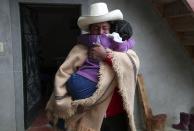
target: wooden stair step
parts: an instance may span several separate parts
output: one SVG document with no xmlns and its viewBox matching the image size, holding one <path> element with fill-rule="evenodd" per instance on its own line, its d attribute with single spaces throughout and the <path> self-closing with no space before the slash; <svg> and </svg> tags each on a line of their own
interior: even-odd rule
<svg viewBox="0 0 194 131">
<path fill-rule="evenodd" d="M 193 17 L 194 15 L 193 13 L 189 12 L 187 13 L 181 14 L 177 14 L 169 16 L 163 16 L 166 17 L 168 19 L 173 19 L 180 18 L 189 17 Z"/>
<path fill-rule="evenodd" d="M 194 25 L 189 25 L 185 26 L 187 25 L 183 25 L 181 26 L 174 26 L 173 29 L 177 32 L 181 32 L 190 31 L 194 31 Z"/>
<path fill-rule="evenodd" d="M 168 22 L 175 31 L 179 32 L 182 31 L 180 32 L 187 31 L 194 31 L 194 17 L 192 16 L 182 16 L 184 17 L 171 18 L 167 19 Z"/>
<path fill-rule="evenodd" d="M 181 43 L 185 46 L 194 46 L 194 41 L 193 43 L 191 42 L 186 42 L 182 41 Z"/>
<path fill-rule="evenodd" d="M 176 1 L 178 0 L 149 0 L 153 2 L 151 3 L 164 4 L 168 4 Z"/>
<path fill-rule="evenodd" d="M 177 36 L 181 41 L 184 45 L 194 45 L 194 31 L 190 31 L 192 32 L 185 32 L 177 33 Z"/>
<path fill-rule="evenodd" d="M 165 17 L 173 16 L 177 16 L 178 15 L 191 13 L 191 9 L 190 11 L 181 0 L 177 0 L 177 1 L 167 4 L 164 6 L 164 12 L 163 12 Z"/>
<path fill-rule="evenodd" d="M 194 35 L 194 31 L 190 31 L 192 32 L 182 32 L 177 34 L 177 35 L 182 36 L 189 36 L 193 37 Z"/>
<path fill-rule="evenodd" d="M 191 57 L 194 58 L 194 46 L 190 46 L 188 45 L 186 46 L 187 45 L 184 46 L 185 48 L 188 52 Z"/>
<path fill-rule="evenodd" d="M 176 22 L 185 22 L 190 21 L 194 22 L 194 15 L 193 15 L 189 13 L 187 14 L 182 14 L 181 16 L 181 14 L 174 17 L 168 17 L 167 16 L 168 20 Z"/>
<path fill-rule="evenodd" d="M 185 43 L 193 43 L 194 45 L 194 37 L 183 37 L 179 39 L 181 40 L 181 41 Z"/>
</svg>

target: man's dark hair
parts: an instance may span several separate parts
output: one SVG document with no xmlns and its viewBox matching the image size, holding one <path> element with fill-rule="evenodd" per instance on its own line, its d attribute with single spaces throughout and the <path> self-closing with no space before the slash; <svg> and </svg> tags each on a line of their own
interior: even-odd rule
<svg viewBox="0 0 194 131">
<path fill-rule="evenodd" d="M 129 22 L 128 22 L 124 20 L 119 20 L 111 22 L 111 33 L 114 32 L 120 33 L 119 34 L 123 41 L 126 40 L 127 40 L 132 36 L 133 32 L 132 28 Z"/>
</svg>

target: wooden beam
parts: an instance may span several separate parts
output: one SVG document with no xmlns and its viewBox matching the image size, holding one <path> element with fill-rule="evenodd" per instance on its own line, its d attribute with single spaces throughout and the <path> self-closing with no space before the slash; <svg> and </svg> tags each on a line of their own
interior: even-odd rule
<svg viewBox="0 0 194 131">
<path fill-rule="evenodd" d="M 143 110 L 144 119 L 146 127 L 146 131 L 152 131 L 152 115 L 153 117 L 151 107 L 149 102 L 148 99 L 147 93 L 145 89 L 145 85 L 144 82 L 143 77 L 140 73 L 138 76 L 138 84 L 137 82 L 138 86 L 137 87 L 139 95 L 141 106 L 142 104 Z"/>
<path fill-rule="evenodd" d="M 143 77 L 142 74 L 138 74 L 137 85 L 138 93 L 140 100 L 140 104 L 141 104 L 143 108 L 144 122 L 145 120 L 146 131 L 164 131 L 165 129 L 165 125 L 167 116 L 166 114 L 162 114 L 154 115 L 152 114 L 152 110 L 150 104 L 148 100 L 148 96 L 146 90 Z"/>
</svg>

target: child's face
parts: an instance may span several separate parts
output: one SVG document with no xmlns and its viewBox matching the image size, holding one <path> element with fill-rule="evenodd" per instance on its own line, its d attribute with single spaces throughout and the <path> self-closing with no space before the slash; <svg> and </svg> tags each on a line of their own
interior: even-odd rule
<svg viewBox="0 0 194 131">
<path fill-rule="evenodd" d="M 107 22 L 102 22 L 100 23 L 92 24 L 90 27 L 90 34 L 95 35 L 107 34 L 110 33 L 110 24 Z"/>
</svg>

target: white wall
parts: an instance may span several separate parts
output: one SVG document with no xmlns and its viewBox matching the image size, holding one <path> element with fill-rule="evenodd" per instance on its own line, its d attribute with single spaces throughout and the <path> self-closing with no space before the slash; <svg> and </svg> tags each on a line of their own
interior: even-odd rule
<svg viewBox="0 0 194 131">
<path fill-rule="evenodd" d="M 16 122 L 15 121 L 15 94 L 13 78 L 13 59 L 12 46 L 11 42 L 12 42 L 11 36 L 10 17 L 10 12 L 9 1 L 7 0 L 1 0 L 0 3 L 0 42 L 3 42 L 4 46 L 4 52 L 2 53 L 0 53 L 0 130 L 3 131 L 15 131 Z"/>
</svg>

